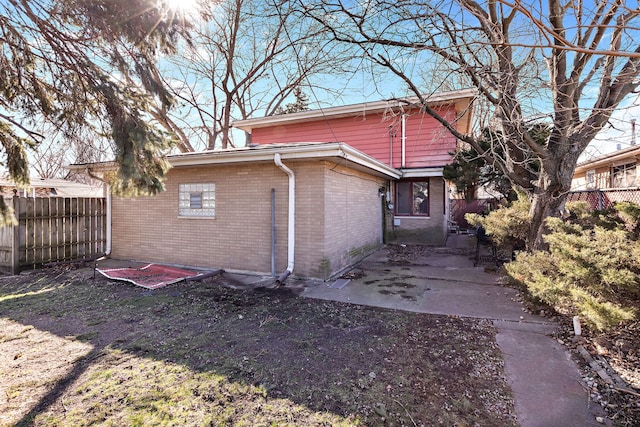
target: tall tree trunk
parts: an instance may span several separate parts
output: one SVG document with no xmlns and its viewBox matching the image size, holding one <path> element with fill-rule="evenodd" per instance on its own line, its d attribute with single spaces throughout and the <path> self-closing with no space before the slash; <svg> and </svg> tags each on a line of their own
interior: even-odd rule
<svg viewBox="0 0 640 427">
<path fill-rule="evenodd" d="M 544 222 L 547 217 L 559 216 L 561 207 L 566 199 L 566 192 L 558 191 L 561 184 L 556 182 L 550 182 L 550 180 L 545 180 L 544 185 L 536 187 L 533 196 L 530 210 L 531 224 L 527 241 L 527 250 L 531 251 L 544 248 L 545 243 L 542 236 L 546 233 Z"/>
<path fill-rule="evenodd" d="M 231 97 L 229 94 L 225 103 L 225 106 L 222 111 L 222 116 L 220 132 L 221 136 L 221 145 L 222 149 L 226 149 L 233 146 L 230 135 L 231 117 Z"/>
<path fill-rule="evenodd" d="M 571 138 L 566 138 L 564 143 L 553 155 L 543 159 L 537 182 L 533 192 L 531 208 L 530 207 L 531 225 L 527 241 L 527 251 L 542 249 L 545 245 L 543 238 L 545 231 L 544 219 L 548 217 L 556 217 L 560 215 L 570 189 L 573 175 L 579 154 L 572 143 Z"/>
</svg>

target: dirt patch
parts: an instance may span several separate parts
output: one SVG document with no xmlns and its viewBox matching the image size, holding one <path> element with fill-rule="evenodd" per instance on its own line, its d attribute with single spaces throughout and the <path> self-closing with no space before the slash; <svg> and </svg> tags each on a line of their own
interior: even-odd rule
<svg viewBox="0 0 640 427">
<path fill-rule="evenodd" d="M 425 259 L 432 255 L 437 254 L 466 255 L 471 256 L 475 254 L 475 248 L 454 248 L 438 247 L 423 245 L 391 244 L 387 245 L 388 253 L 388 264 L 396 266 L 407 266 L 415 264 L 425 265 L 429 265 Z"/>
<path fill-rule="evenodd" d="M 584 373 L 584 380 L 589 389 L 591 399 L 601 405 L 614 424 L 618 426 L 638 426 L 640 418 L 640 322 L 627 322 L 606 333 L 596 334 L 586 330 L 583 338 L 577 341 L 573 335 L 573 325 L 569 323 L 567 318 L 563 329 L 564 334 L 558 338 L 566 344 L 576 355 L 577 360 L 581 363 Z M 591 357 L 586 360 L 579 350 L 586 351 Z M 591 366 L 587 361 L 591 360 Z"/>
<path fill-rule="evenodd" d="M 504 378 L 502 357 L 495 341 L 495 330 L 487 322 L 390 310 L 300 298 L 287 291 L 231 289 L 223 276 L 198 283 L 176 284 L 152 291 L 99 277 L 92 282 L 90 270 L 50 271 L 0 279 L 0 415 L 0 425 L 238 425 L 426 425 L 516 425 L 512 399 Z"/>
<path fill-rule="evenodd" d="M 589 343 L 589 347 L 594 354 L 602 355 L 621 377 L 625 381 L 636 389 L 640 391 L 640 321 L 630 322 L 605 334 L 599 335 L 592 338 Z M 640 399 L 638 399 L 638 416 L 640 420 Z"/>
<path fill-rule="evenodd" d="M 361 278 L 367 275 L 366 274 L 363 269 L 356 269 L 348 272 L 347 272 L 341 276 L 342 277 L 340 278 L 353 280 Z"/>
</svg>

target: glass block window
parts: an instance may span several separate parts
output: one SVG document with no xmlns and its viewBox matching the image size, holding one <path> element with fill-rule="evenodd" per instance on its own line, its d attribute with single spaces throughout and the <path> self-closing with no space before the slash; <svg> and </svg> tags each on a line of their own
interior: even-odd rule
<svg viewBox="0 0 640 427">
<path fill-rule="evenodd" d="M 179 184 L 179 216 L 184 217 L 215 217 L 215 183 L 199 183 L 195 184 Z"/>
</svg>

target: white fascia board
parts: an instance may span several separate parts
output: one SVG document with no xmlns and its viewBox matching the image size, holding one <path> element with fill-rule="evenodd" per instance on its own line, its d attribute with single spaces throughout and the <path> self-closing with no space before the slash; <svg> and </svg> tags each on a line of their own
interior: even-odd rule
<svg viewBox="0 0 640 427">
<path fill-rule="evenodd" d="M 70 171 L 73 171 L 77 173 L 83 173 L 89 170 L 92 172 L 104 172 L 115 171 L 118 167 L 115 161 L 108 161 L 106 162 L 87 163 L 73 164 L 65 165 L 64 168 Z"/>
<path fill-rule="evenodd" d="M 281 146 L 266 146 L 236 150 L 201 152 L 169 156 L 168 160 L 173 167 L 196 166 L 223 164 L 257 162 L 272 162 L 275 154 L 279 153 L 283 160 L 305 160 L 325 158 L 343 158 L 357 165 L 376 172 L 388 178 L 397 179 L 401 176 L 400 171 L 390 167 L 343 143 L 317 143 L 315 144 L 304 144 Z"/>
<path fill-rule="evenodd" d="M 310 121 L 311 119 L 326 118 L 335 118 L 379 111 L 384 111 L 389 108 L 409 105 L 413 105 L 419 102 L 419 97 L 410 97 L 380 101 L 370 102 L 320 109 L 311 110 L 293 113 L 234 121 L 232 127 L 250 132 L 252 129 L 277 125 Z M 427 97 L 427 103 L 432 104 L 447 103 L 466 98 L 471 98 L 477 95 L 477 89 L 464 89 L 464 90 L 445 92 L 432 95 Z"/>
<path fill-rule="evenodd" d="M 376 160 L 369 156 L 345 144 L 340 144 L 343 155 L 344 158 L 367 168 L 373 170 L 390 178 L 398 179 L 402 176 L 402 172 Z M 355 158 L 358 161 L 354 161 Z"/>
<path fill-rule="evenodd" d="M 402 178 L 406 178 L 408 179 L 413 178 L 436 177 L 443 177 L 443 167 L 430 167 L 428 168 L 402 169 L 401 170 L 402 174 Z"/>
<path fill-rule="evenodd" d="M 202 166 L 258 162 L 273 162 L 274 154 L 279 153 L 282 159 L 291 161 L 300 160 L 342 158 L 347 160 L 362 169 L 366 169 L 374 172 L 389 179 L 398 179 L 402 176 L 401 172 L 343 143 L 300 143 L 302 144 L 260 146 L 235 149 L 199 152 L 186 153 L 167 156 L 167 159 L 172 167 Z M 96 172 L 112 171 L 117 169 L 116 162 L 103 162 L 105 163 L 81 164 L 66 165 L 67 169 L 82 173 L 87 171 Z"/>
</svg>

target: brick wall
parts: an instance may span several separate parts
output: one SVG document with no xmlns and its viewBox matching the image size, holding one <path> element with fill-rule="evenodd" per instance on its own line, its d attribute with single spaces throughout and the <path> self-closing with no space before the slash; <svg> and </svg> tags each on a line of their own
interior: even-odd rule
<svg viewBox="0 0 640 427">
<path fill-rule="evenodd" d="M 382 202 L 378 189 L 384 185 L 384 180 L 377 178 L 340 166 L 328 165 L 326 174 L 327 190 L 325 194 L 325 215 L 327 219 L 325 226 L 325 259 L 333 267 L 339 269 L 352 264 L 368 254 L 382 243 Z"/>
<path fill-rule="evenodd" d="M 419 217 L 397 216 L 396 219 L 400 222 L 400 226 L 394 226 L 387 237 L 391 240 L 406 243 L 416 243 L 434 245 L 439 245 L 444 243 L 446 237 L 445 192 L 444 180 L 440 177 L 431 177 L 429 180 L 429 208 L 430 215 L 427 217 Z"/>
<path fill-rule="evenodd" d="M 127 198 L 113 198 L 112 257 L 120 258 L 247 271 L 269 274 L 271 270 L 271 189 L 275 188 L 276 210 L 276 274 L 282 272 L 287 265 L 288 176 L 275 165 L 251 163 L 245 165 L 175 168 L 168 172 L 165 192 L 153 197 Z M 352 262 L 354 253 L 364 246 L 377 244 L 380 240 L 380 201 L 376 193 L 383 180 L 343 167 L 331 170 L 336 164 L 321 161 L 285 162 L 296 174 L 296 241 L 294 273 L 302 276 L 327 277 Z M 178 186 L 182 183 L 216 183 L 216 218 L 182 218 L 178 216 Z"/>
<path fill-rule="evenodd" d="M 296 236 L 295 267 L 294 272 L 299 275 L 314 277 L 320 277 L 317 273 L 318 266 L 324 256 L 324 234 L 323 225 L 327 219 L 324 210 L 324 200 L 325 184 L 324 173 L 325 169 L 322 162 L 310 162 L 298 163 L 285 161 L 286 165 L 292 169 L 296 175 Z"/>
<path fill-rule="evenodd" d="M 271 188 L 275 188 L 277 241 L 276 248 L 276 268 L 282 270 L 286 267 L 287 176 L 274 165 L 267 164 L 242 165 L 192 168 L 174 168 L 167 174 L 166 191 L 156 196 L 131 199 L 113 198 L 112 254 L 116 257 L 207 267 L 221 267 L 231 269 L 271 272 Z M 178 218 L 178 186 L 182 183 L 211 183 L 216 184 L 216 218 Z"/>
</svg>

